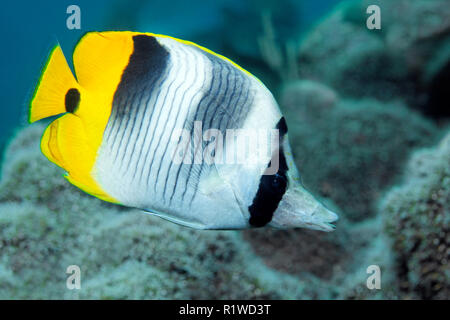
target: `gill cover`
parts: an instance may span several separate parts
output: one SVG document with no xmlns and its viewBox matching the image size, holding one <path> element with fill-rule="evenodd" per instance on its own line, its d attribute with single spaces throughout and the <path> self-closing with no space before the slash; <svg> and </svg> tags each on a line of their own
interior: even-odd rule
<svg viewBox="0 0 450 320">
<path fill-rule="evenodd" d="M 70 182 L 86 192 L 103 200 L 113 202 L 119 202 L 107 194 L 95 180 L 94 165 L 110 113 L 115 92 L 133 49 L 133 42 L 127 34 L 110 32 L 101 33 L 93 32 L 85 35 L 76 46 L 73 57 L 74 67 L 77 79 L 73 75 L 59 45 L 55 46 L 51 52 L 30 104 L 29 117 L 30 123 L 52 116 L 67 113 L 51 123 L 45 131 L 41 141 L 41 150 L 48 159 L 68 172 L 66 177 Z"/>
</svg>

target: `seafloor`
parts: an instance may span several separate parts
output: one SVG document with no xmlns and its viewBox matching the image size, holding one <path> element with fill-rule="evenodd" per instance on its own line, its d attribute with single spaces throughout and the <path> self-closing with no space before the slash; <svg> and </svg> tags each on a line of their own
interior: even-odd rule
<svg viewBox="0 0 450 320">
<path fill-rule="evenodd" d="M 83 193 L 62 178 L 62 171 L 45 159 L 38 148 L 44 125 L 37 124 L 18 130 L 5 154 L 0 185 L 0 299 L 22 298 L 79 299 L 433 299 L 450 299 L 450 132 L 449 128 L 450 102 L 450 11 L 448 1 L 378 0 L 384 11 L 382 30 L 369 31 L 360 15 L 372 1 L 349 1 L 340 6 L 318 24 L 294 47 L 285 48 L 274 42 L 270 32 L 270 20 L 265 20 L 267 33 L 260 37 L 259 63 L 265 65 L 259 76 L 278 89 L 274 92 L 288 123 L 289 135 L 295 158 L 305 186 L 341 215 L 336 231 L 332 233 L 303 230 L 198 231 L 185 228 L 133 210 L 108 204 Z M 70 265 L 81 266 L 82 289 L 71 291 L 66 288 L 66 268 Z M 369 290 L 366 285 L 367 267 L 377 264 L 381 269 L 381 289 Z"/>
</svg>

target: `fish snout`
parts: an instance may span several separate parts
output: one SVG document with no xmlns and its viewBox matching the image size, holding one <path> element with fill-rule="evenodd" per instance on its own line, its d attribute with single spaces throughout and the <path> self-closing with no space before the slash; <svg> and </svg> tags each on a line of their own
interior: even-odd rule
<svg viewBox="0 0 450 320">
<path fill-rule="evenodd" d="M 284 229 L 291 228 L 304 228 L 329 232 L 334 230 L 336 225 L 332 224 L 338 220 L 338 215 L 328 209 L 311 195 L 307 190 L 300 186 L 296 186 L 288 189 L 275 212 L 272 220 L 270 224 L 272 227 Z"/>
</svg>

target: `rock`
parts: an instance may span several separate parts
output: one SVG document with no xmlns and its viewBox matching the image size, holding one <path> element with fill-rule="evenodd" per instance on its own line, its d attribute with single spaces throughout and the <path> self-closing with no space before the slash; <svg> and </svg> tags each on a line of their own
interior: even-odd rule
<svg viewBox="0 0 450 320">
<path fill-rule="evenodd" d="M 274 269 L 291 274 L 302 280 L 316 278 L 321 279 L 313 284 L 322 290 L 313 298 L 322 299 L 395 299 L 399 297 L 391 249 L 387 238 L 383 232 L 383 225 L 379 215 L 358 223 L 350 222 L 343 217 L 337 224 L 337 229 L 331 233 L 316 232 L 301 229 L 295 230 L 248 230 L 244 232 L 246 241 L 249 241 L 256 253 L 262 257 L 266 265 Z M 372 290 L 367 287 L 367 280 L 370 274 L 367 273 L 367 267 L 377 265 L 381 271 L 381 290 Z"/>
<path fill-rule="evenodd" d="M 227 298 L 232 299 L 287 299 L 310 298 L 318 294 L 318 290 L 308 284 L 315 280 L 301 280 L 267 268 L 253 252 L 237 231 L 219 231 L 211 232 L 189 229 L 137 211 L 105 203 L 80 191 L 63 179 L 61 170 L 44 158 L 39 149 L 39 140 L 44 128 L 37 124 L 21 131 L 8 147 L 0 189 L 0 280 L 8 279 L 2 286 L 0 297 L 5 298 L 40 299 L 123 299 L 162 299 L 166 298 L 205 299 Z M 78 265 L 81 270 L 81 291 L 66 290 L 66 268 L 70 265 Z M 325 291 L 319 296 L 327 296 Z"/>
<path fill-rule="evenodd" d="M 400 248 L 394 245 L 395 259 L 391 253 L 390 242 L 386 241 L 379 215 L 358 223 L 348 220 L 341 209 L 342 218 L 336 231 L 330 234 L 305 230 L 248 230 L 244 232 L 232 231 L 202 231 L 185 228 L 138 211 L 105 203 L 82 192 L 65 181 L 61 176 L 61 170 L 46 160 L 39 150 L 39 140 L 43 127 L 38 125 L 22 130 L 11 143 L 6 154 L 0 186 L 0 280 L 2 284 L 0 298 L 44 299 L 220 299 L 329 299 L 333 298 L 372 299 L 405 297 L 399 294 L 395 275 L 399 265 L 421 264 L 420 271 L 425 265 L 418 251 L 413 251 L 411 260 L 403 260 L 410 256 L 402 241 Z M 427 245 L 423 247 L 426 261 L 432 261 L 432 275 L 424 277 L 435 286 L 445 284 L 437 260 L 441 251 L 439 242 L 437 252 Z M 405 239 L 403 234 L 414 234 L 419 229 L 399 218 L 389 219 L 396 229 L 392 231 L 386 226 L 390 239 Z M 366 288 L 366 268 L 374 263 L 382 268 L 382 290 L 373 291 Z M 78 265 L 81 270 L 81 290 L 68 290 L 66 268 L 70 265 Z M 449 232 L 442 225 L 449 222 L 437 219 L 438 227 L 428 228 L 426 217 L 424 232 L 433 244 L 435 238 L 428 230 L 443 229 L 444 235 Z M 394 212 L 392 202 L 402 198 L 393 195 L 388 197 L 383 214 Z M 434 152 L 426 161 L 443 163 L 444 156 Z M 417 177 L 427 176 L 428 169 L 412 168 Z M 415 279 L 417 270 L 409 267 L 409 278 Z M 343 108 L 340 101 L 331 108 L 333 115 L 336 108 Z M 448 205 L 444 215 L 438 214 L 442 219 L 448 217 Z M 446 199 L 438 202 L 444 206 L 449 203 Z M 430 185 L 429 180 L 424 178 L 423 185 Z M 433 176 L 441 171 L 430 169 Z M 432 282 L 436 273 L 441 277 Z M 389 117 L 385 116 L 382 121 L 389 122 Z M 402 114 L 409 124 L 414 123 Z M 440 289 L 438 297 L 445 293 Z"/>
<path fill-rule="evenodd" d="M 287 82 L 282 89 L 279 101 L 282 106 L 290 111 L 301 112 L 305 116 L 311 114 L 315 115 L 326 112 L 337 103 L 339 98 L 336 92 L 330 88 L 320 83 L 308 80 L 298 80 L 296 81 Z"/>
<path fill-rule="evenodd" d="M 450 103 L 446 90 L 449 84 L 450 64 L 450 22 L 448 18 L 450 11 L 447 1 L 443 0 L 422 1 L 418 0 L 401 0 L 397 1 L 383 0 L 359 0 L 345 2 L 306 36 L 300 47 L 298 56 L 300 77 L 322 82 L 334 88 L 343 96 L 358 97 L 371 97 L 384 101 L 402 99 L 408 105 L 418 108 L 434 118 L 449 117 L 450 112 L 447 107 Z M 374 3 L 381 7 L 381 30 L 368 30 L 366 26 L 366 8 Z"/>
<path fill-rule="evenodd" d="M 438 147 L 419 151 L 415 153 L 409 162 L 404 174 L 404 180 L 403 184 L 392 189 L 381 202 L 380 211 L 384 217 L 386 233 L 390 236 L 392 247 L 395 253 L 396 272 L 398 279 L 398 284 L 402 298 L 417 299 L 448 299 L 450 295 L 449 265 L 450 253 L 450 134 L 447 134 Z"/>
<path fill-rule="evenodd" d="M 342 100 L 333 106 L 323 109 L 308 105 L 284 106 L 293 153 L 304 184 L 315 194 L 333 200 L 347 218 L 353 221 L 359 221 L 373 216 L 375 212 L 374 203 L 384 188 L 392 183 L 407 157 L 409 152 L 415 148 L 431 144 L 438 131 L 433 124 L 399 103 L 385 103 L 374 100 Z M 287 91 L 284 95 L 284 100 L 295 101 L 297 94 L 291 94 L 292 98 L 287 97 Z"/>
<path fill-rule="evenodd" d="M 314 276 L 326 283 L 332 298 L 364 299 L 391 298 L 398 297 L 392 263 L 389 243 L 383 235 L 383 228 L 377 209 L 377 201 L 387 187 L 394 183 L 410 152 L 418 147 L 432 144 L 438 132 L 434 124 L 399 103 L 386 103 L 374 100 L 340 100 L 334 91 L 323 84 L 302 80 L 284 85 L 280 100 L 289 127 L 289 137 L 296 162 L 305 187 L 326 201 L 327 205 L 340 215 L 336 231 L 328 234 L 306 230 L 248 230 L 244 232 L 244 237 L 270 268 L 289 273 L 302 279 Z M 366 288 L 367 266 L 378 264 L 383 270 L 382 291 L 372 291 Z"/>
<path fill-rule="evenodd" d="M 310 274 L 324 281 L 330 281 L 337 271 L 336 267 L 341 268 L 346 265 L 351 259 L 351 254 L 348 250 L 347 242 L 349 237 L 347 228 L 339 221 L 339 231 L 328 234 L 321 232 L 300 229 L 292 230 L 275 230 L 271 229 L 251 230 L 244 231 L 244 237 L 252 246 L 256 254 L 262 257 L 265 263 L 271 268 L 297 276 L 301 278 L 305 278 Z"/>
</svg>

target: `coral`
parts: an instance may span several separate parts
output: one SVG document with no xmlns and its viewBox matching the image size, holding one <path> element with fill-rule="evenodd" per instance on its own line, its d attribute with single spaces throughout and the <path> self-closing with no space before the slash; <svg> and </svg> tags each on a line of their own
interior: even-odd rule
<svg viewBox="0 0 450 320">
<path fill-rule="evenodd" d="M 134 299 L 142 298 L 151 299 L 180 298 L 187 299 L 225 298 L 250 299 L 262 298 L 277 299 L 312 298 L 318 290 L 308 284 L 315 280 L 301 282 L 296 278 L 269 269 L 253 254 L 251 249 L 236 231 L 204 231 L 188 229 L 138 211 L 111 205 L 96 199 L 78 190 L 63 179 L 59 169 L 43 157 L 39 150 L 39 138 L 44 127 L 37 125 L 21 131 L 8 148 L 0 189 L 0 266 L 0 298 L 105 299 L 125 298 Z M 78 265 L 81 269 L 81 291 L 66 290 L 66 268 L 70 265 Z"/>
<path fill-rule="evenodd" d="M 399 280 L 400 291 L 405 298 L 438 299 L 450 299 L 450 271 L 449 267 L 450 251 L 450 134 L 447 135 L 437 148 L 421 150 L 415 153 L 409 162 L 404 174 L 404 183 L 390 191 L 381 203 L 380 209 L 384 219 L 386 232 L 390 237 L 392 242 L 392 247 L 396 255 L 396 269 Z"/>
<path fill-rule="evenodd" d="M 395 183 L 410 152 L 418 147 L 432 144 L 439 132 L 433 123 L 399 103 L 389 103 L 366 99 L 358 100 L 342 99 L 335 91 L 323 84 L 307 80 L 298 80 L 284 84 L 280 100 L 289 128 L 289 137 L 296 162 L 305 187 L 325 200 L 329 207 L 341 215 L 335 233 L 327 234 L 304 230 L 249 230 L 244 232 L 245 238 L 269 267 L 294 275 L 302 279 L 314 276 L 327 283 L 330 296 L 334 298 L 361 299 L 398 298 L 389 244 L 383 233 L 383 229 L 377 208 L 377 202 L 384 189 Z M 369 290 L 366 286 L 366 267 L 375 264 L 382 268 L 382 290 Z M 330 199 L 338 206 L 331 204 Z"/>
<path fill-rule="evenodd" d="M 388 239 L 383 232 L 383 225 L 382 220 L 379 215 L 371 219 L 368 219 L 360 223 L 350 224 L 349 229 L 349 239 L 347 243 L 348 256 L 347 265 L 344 270 L 340 265 L 341 272 L 336 273 L 334 280 L 334 286 L 338 292 L 338 298 L 343 299 L 398 299 L 399 297 L 397 290 L 395 271 L 393 260 Z M 378 266 L 380 269 L 380 275 L 381 285 L 380 289 L 368 289 L 367 284 L 367 280 L 370 274 L 366 273 L 369 266 Z"/>
<path fill-rule="evenodd" d="M 358 299 L 449 299 L 450 217 L 450 132 L 437 148 L 414 150 L 431 146 L 442 131 L 449 115 L 450 43 L 450 14 L 447 0 L 353 0 L 343 2 L 304 37 L 300 35 L 311 13 L 302 15 L 303 2 L 290 0 L 277 1 L 221 2 L 201 5 L 202 10 L 182 1 L 177 2 L 197 18 L 179 25 L 170 22 L 153 5 L 134 1 L 105 13 L 113 29 L 130 29 L 166 33 L 195 41 L 234 60 L 260 78 L 277 95 L 288 125 L 292 150 L 305 187 L 341 216 L 334 233 L 325 233 L 302 229 L 292 230 L 254 229 L 242 231 L 200 231 L 179 226 L 136 210 L 106 203 L 78 190 L 64 179 L 62 170 L 48 161 L 39 151 L 39 139 L 45 127 L 38 124 L 19 130 L 4 153 L 0 183 L 0 299 Z M 381 6 L 382 30 L 368 30 L 366 7 L 373 4 Z M 367 269 L 372 264 L 381 267 L 381 290 L 371 290 L 366 287 Z M 67 290 L 68 265 L 78 265 L 81 269 L 81 290 Z M 430 122 L 413 108 L 434 119 Z M 7 140 L 0 136 L 0 151 Z"/>
<path fill-rule="evenodd" d="M 448 96 L 442 93 L 448 85 L 450 54 L 450 37 L 448 36 L 450 28 L 448 3 L 444 0 L 423 1 L 419 0 L 401 0 L 397 1 L 383 0 L 351 0 L 343 3 L 306 36 L 300 47 L 298 55 L 300 77 L 322 82 L 336 89 L 344 96 L 359 97 L 371 97 L 381 100 L 403 99 L 409 106 L 416 107 L 434 117 L 449 116 L 448 105 Z M 374 3 L 381 7 L 381 30 L 368 30 L 366 26 L 366 8 Z"/>
<path fill-rule="evenodd" d="M 297 280 L 276 273 L 261 265 L 246 245 L 235 232 L 214 232 L 191 230 L 164 221 L 152 219 L 140 213 L 128 214 L 104 224 L 92 233 L 90 241 L 95 244 L 89 251 L 82 251 L 74 259 L 81 262 L 87 273 L 96 275 L 87 283 L 88 295 L 91 289 L 100 298 L 109 298 L 113 291 L 121 295 L 115 297 L 136 298 L 136 292 L 143 292 L 139 297 L 156 298 L 210 299 L 228 298 L 236 299 L 273 298 L 299 298 L 303 293 L 303 285 Z M 119 281 L 125 277 L 128 278 L 127 282 Z M 137 291 L 132 286 L 141 286 Z"/>
<path fill-rule="evenodd" d="M 332 233 L 320 233 L 307 230 L 248 230 L 244 232 L 245 238 L 252 246 L 257 254 L 261 256 L 266 264 L 270 267 L 293 275 L 300 279 L 319 279 L 315 285 L 322 290 L 316 292 L 314 298 L 349 299 L 396 299 L 400 296 L 397 291 L 395 270 L 389 242 L 383 231 L 382 220 L 379 215 L 359 223 L 346 221 L 345 217 L 338 222 L 337 230 Z M 366 269 L 373 264 L 381 268 L 381 290 L 370 290 L 366 284 L 368 276 Z"/>
<path fill-rule="evenodd" d="M 304 230 L 249 230 L 243 233 L 234 231 L 202 231 L 185 228 L 138 211 L 108 204 L 83 193 L 61 178 L 62 171 L 45 159 L 39 150 L 39 139 L 44 127 L 37 125 L 20 131 L 7 150 L 0 189 L 0 298 L 129 299 L 179 299 L 233 298 L 300 299 L 315 298 L 319 299 L 342 298 L 362 299 L 397 298 L 399 294 L 392 278 L 395 274 L 388 243 L 383 236 L 379 216 L 356 223 L 348 220 L 344 210 L 336 232 L 329 234 Z M 290 132 L 296 144 L 300 144 L 298 126 L 304 125 L 303 131 L 311 140 L 315 130 L 326 130 L 320 126 L 328 122 L 330 132 L 344 132 L 345 136 L 364 126 L 366 117 L 388 125 L 389 130 L 375 131 L 379 140 L 395 137 L 400 141 L 394 146 L 402 150 L 424 142 L 406 134 L 401 124 L 416 129 L 411 131 L 427 140 L 428 125 L 411 112 L 407 113 L 402 106 L 380 107 L 376 101 L 363 101 L 367 108 L 362 109 L 332 94 L 328 88 L 314 83 L 294 84 L 306 92 L 327 92 L 332 99 L 305 99 L 305 104 L 316 105 L 315 115 L 291 127 Z M 378 264 L 383 269 L 382 290 L 372 291 L 365 286 L 367 265 Z M 66 288 L 66 267 L 77 264 L 81 269 L 81 291 L 71 291 Z M 289 112 L 308 113 L 308 108 L 301 104 L 297 105 L 295 93 L 290 100 L 298 108 L 289 108 Z M 384 152 L 379 151 L 366 157 L 380 157 L 387 161 L 395 149 Z M 368 134 L 369 145 L 382 146 L 385 140 L 379 141 Z M 428 169 L 412 169 L 418 177 L 428 174 Z M 338 124 L 347 123 L 342 119 L 353 122 L 349 129 L 343 130 Z M 415 255 L 410 262 L 406 252 L 401 256 L 408 263 L 414 263 Z M 414 228 L 400 224 L 403 233 Z M 320 168 L 329 174 L 325 161 Z M 324 147 L 328 140 L 318 140 Z M 352 177 L 350 165 L 347 173 Z M 398 115 L 406 124 L 396 119 Z M 437 284 L 444 282 L 439 278 Z"/>
<path fill-rule="evenodd" d="M 338 94 L 330 88 L 318 82 L 307 80 L 299 80 L 295 81 L 285 82 L 280 99 L 280 105 L 292 112 L 297 112 L 301 110 L 303 111 L 303 116 L 307 117 L 310 116 L 314 117 L 318 116 L 321 112 L 325 112 L 329 108 L 331 109 L 339 100 Z"/>
<path fill-rule="evenodd" d="M 369 33 L 363 20 L 360 24 L 351 23 L 344 20 L 341 8 L 317 26 L 304 40 L 301 44 L 298 57 L 301 77 L 322 82 L 338 90 L 341 94 L 356 97 L 362 97 L 369 96 L 381 99 L 391 99 L 407 91 L 412 91 L 412 88 L 405 88 L 405 83 L 401 81 L 396 83 L 395 79 L 404 78 L 405 71 L 401 64 L 396 64 L 396 59 L 388 54 L 385 43 L 381 37 L 375 33 Z M 361 11 L 360 16 L 365 17 L 365 13 Z"/>
<path fill-rule="evenodd" d="M 323 280 L 328 281 L 333 277 L 334 273 L 342 272 L 342 270 L 336 270 L 347 264 L 351 257 L 348 244 L 349 238 L 347 226 L 343 226 L 343 222 L 339 222 L 339 232 L 330 233 L 330 234 L 307 230 L 298 229 L 296 230 L 276 230 L 270 229 L 248 230 L 244 231 L 244 237 L 252 246 L 256 254 L 262 257 L 265 263 L 271 268 L 304 278 L 308 278 L 308 274 Z"/>
<path fill-rule="evenodd" d="M 351 220 L 358 221 L 372 216 L 375 212 L 373 204 L 383 189 L 393 183 L 410 150 L 432 143 L 438 131 L 433 124 L 408 109 L 400 103 L 385 103 L 374 100 L 339 100 L 331 89 L 319 84 L 313 85 L 301 81 L 294 85 L 287 85 L 281 96 L 289 129 L 289 136 L 293 149 L 294 156 L 304 184 L 314 193 L 333 200 L 342 210 L 343 214 Z"/>
</svg>

